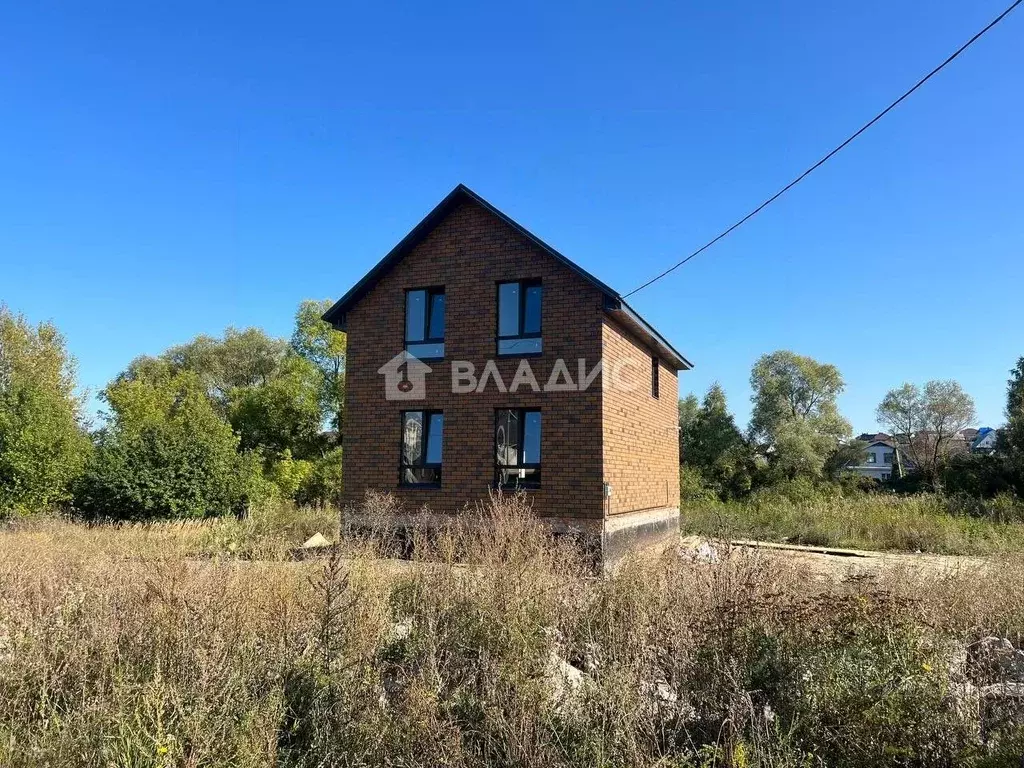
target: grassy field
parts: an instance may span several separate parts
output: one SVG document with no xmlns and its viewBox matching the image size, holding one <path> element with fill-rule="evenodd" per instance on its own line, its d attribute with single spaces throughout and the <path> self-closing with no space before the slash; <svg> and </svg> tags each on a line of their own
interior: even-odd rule
<svg viewBox="0 0 1024 768">
<path fill-rule="evenodd" d="M 918 551 L 941 554 L 994 554 L 1024 551 L 1024 524 L 1015 521 L 1000 522 L 992 517 L 964 513 L 962 506 L 933 495 L 906 497 L 860 494 L 849 498 L 830 498 L 796 501 L 776 496 L 755 497 L 750 501 L 722 503 L 712 502 L 682 503 L 682 525 L 685 532 L 725 538 L 752 539 L 810 545 L 879 550 Z"/>
<path fill-rule="evenodd" d="M 1017 644 L 1024 636 L 1024 560 L 1002 557 L 984 569 L 939 575 L 906 571 L 847 581 L 816 579 L 763 553 L 745 553 L 708 563 L 676 553 L 628 563 L 610 578 L 593 578 L 567 543 L 553 544 L 514 499 L 478 511 L 483 528 L 453 528 L 417 548 L 425 560 L 397 565 L 375 539 L 346 540 L 328 560 L 291 562 L 285 554 L 315 529 L 331 534 L 333 513 L 284 508 L 262 511 L 248 521 L 88 527 L 55 520 L 23 523 L 0 530 L 0 766 L 120 767 L 431 766 L 1017 766 L 1024 740 L 1016 710 L 979 692 L 1003 673 L 968 648 L 989 634 Z"/>
</svg>

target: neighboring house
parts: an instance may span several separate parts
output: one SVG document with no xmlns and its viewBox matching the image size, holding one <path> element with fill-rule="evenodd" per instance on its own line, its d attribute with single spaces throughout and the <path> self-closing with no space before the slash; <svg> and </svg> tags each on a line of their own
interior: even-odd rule
<svg viewBox="0 0 1024 768">
<path fill-rule="evenodd" d="M 864 461 L 859 464 L 846 466 L 848 470 L 879 481 L 886 481 L 899 474 L 899 467 L 897 461 L 895 442 L 890 436 L 883 433 L 871 434 L 866 433 L 858 436 L 857 440 L 867 444 Z M 906 458 L 901 454 L 900 458 L 903 462 L 903 471 L 906 472 Z"/>
<path fill-rule="evenodd" d="M 910 473 L 916 467 L 910 456 L 916 453 L 927 453 L 930 439 L 934 433 L 922 432 L 908 437 L 905 433 L 893 436 L 883 433 L 864 433 L 857 436 L 857 440 L 867 444 L 866 460 L 860 464 L 847 466 L 848 470 L 879 480 L 886 480 Z M 968 452 L 991 453 L 996 450 L 997 432 L 989 428 L 976 429 L 967 428 L 957 433 L 949 445 L 947 456 L 961 455 Z"/>
<path fill-rule="evenodd" d="M 998 440 L 998 431 L 995 429 L 984 427 L 977 430 L 969 450 L 973 453 L 991 454 L 996 452 Z"/>
<path fill-rule="evenodd" d="M 455 513 L 496 489 L 524 489 L 535 513 L 557 530 L 578 530 L 599 542 L 607 561 L 636 540 L 648 540 L 678 530 L 679 491 L 677 426 L 678 372 L 692 365 L 614 291 L 460 184 L 323 317 L 347 334 L 347 358 L 344 504 L 358 505 L 370 489 L 391 491 L 408 513 L 427 505 L 434 512 Z"/>
</svg>

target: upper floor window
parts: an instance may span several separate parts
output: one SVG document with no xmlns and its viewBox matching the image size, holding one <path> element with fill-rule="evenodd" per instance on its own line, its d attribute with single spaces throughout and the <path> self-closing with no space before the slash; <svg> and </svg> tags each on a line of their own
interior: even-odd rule
<svg viewBox="0 0 1024 768">
<path fill-rule="evenodd" d="M 659 398 L 659 361 L 657 356 L 652 356 L 651 361 L 652 370 L 651 375 L 651 386 L 652 396 L 655 398 Z"/>
<path fill-rule="evenodd" d="M 426 288 L 406 291 L 405 350 L 419 359 L 440 359 L 444 357 L 445 315 L 445 288 Z"/>
<path fill-rule="evenodd" d="M 539 487 L 541 476 L 541 414 L 540 410 L 518 409 L 500 409 L 495 412 L 496 484 L 500 487 Z"/>
<path fill-rule="evenodd" d="M 404 411 L 401 415 L 402 436 L 400 462 L 400 485 L 439 485 L 441 481 L 442 451 L 444 417 L 441 411 Z"/>
<path fill-rule="evenodd" d="M 894 456 L 894 452 L 887 452 L 883 454 L 883 463 L 889 465 L 893 464 Z"/>
<path fill-rule="evenodd" d="M 538 279 L 498 283 L 498 336 L 497 351 L 498 355 L 522 356 L 540 354 L 542 350 L 541 325 L 542 309 L 542 285 Z"/>
<path fill-rule="evenodd" d="M 877 463 L 877 454 L 874 452 L 868 452 L 867 457 L 867 464 L 873 464 Z"/>
</svg>

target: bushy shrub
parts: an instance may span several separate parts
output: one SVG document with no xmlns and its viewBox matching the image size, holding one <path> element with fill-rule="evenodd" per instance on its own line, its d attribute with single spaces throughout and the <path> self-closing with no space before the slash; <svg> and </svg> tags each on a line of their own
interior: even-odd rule
<svg viewBox="0 0 1024 768">
<path fill-rule="evenodd" d="M 978 498 L 992 498 L 1002 494 L 1015 493 L 1020 496 L 1024 496 L 1024 476 L 1011 457 L 1001 455 L 965 454 L 954 457 L 943 467 L 941 475 L 944 491 L 952 495 L 962 495 Z"/>
<path fill-rule="evenodd" d="M 787 480 L 779 480 L 758 490 L 751 496 L 750 503 L 755 504 L 763 504 L 786 503 L 799 505 L 829 500 L 842 496 L 842 490 L 838 485 L 825 481 L 821 481 L 805 476 L 800 476 Z"/>
<path fill-rule="evenodd" d="M 297 489 L 296 500 L 301 503 L 308 504 L 318 504 L 340 506 L 343 487 L 343 474 L 342 447 L 337 447 L 328 451 L 312 462 L 311 470 Z"/>
<path fill-rule="evenodd" d="M 718 494 L 705 479 L 700 470 L 688 465 L 681 465 L 680 470 L 680 494 L 682 502 L 691 503 L 710 503 L 718 500 Z"/>
<path fill-rule="evenodd" d="M 232 513 L 239 515 L 260 491 L 260 470 L 257 456 L 237 453 L 238 440 L 227 423 L 215 412 L 196 375 L 180 372 L 157 381 L 120 381 L 109 387 L 104 396 L 114 411 L 109 427 L 99 435 L 96 453 L 76 487 L 75 509 L 85 516 L 117 519 L 194 518 Z"/>
<path fill-rule="evenodd" d="M 308 481 L 313 471 L 313 462 L 293 459 L 290 450 L 286 449 L 280 458 L 271 461 L 266 472 L 266 477 L 275 487 L 278 494 L 283 498 L 294 499 L 297 493 Z"/>
</svg>

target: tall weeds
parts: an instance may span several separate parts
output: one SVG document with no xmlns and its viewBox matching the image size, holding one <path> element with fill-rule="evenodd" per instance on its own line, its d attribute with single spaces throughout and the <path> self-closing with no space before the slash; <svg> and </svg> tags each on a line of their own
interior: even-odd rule
<svg viewBox="0 0 1024 768">
<path fill-rule="evenodd" d="M 908 572 L 845 582 L 816 580 L 766 555 L 724 552 L 712 563 L 677 553 L 626 562 L 612 577 L 596 578 L 573 541 L 552 541 L 521 497 L 497 497 L 461 516 L 434 520 L 432 535 L 416 534 L 410 562 L 382 558 L 393 542 L 377 498 L 361 513 L 379 520 L 375 536 L 352 533 L 329 556 L 317 561 L 253 560 L 252 550 L 208 557 L 208 531 L 120 528 L 84 530 L 60 521 L 0 533 L 0 766 L 413 766 L 907 766 L 1014 765 L 1022 739 L 1013 716 L 983 727 L 978 702 L 965 695 L 964 648 L 990 633 L 1017 643 L 1024 635 L 1023 564 L 1008 559 L 995 569 L 926 576 Z M 269 547 L 270 525 L 258 535 L 271 554 L 295 544 L 284 539 Z M 288 525 L 289 536 L 305 535 L 305 527 Z"/>
</svg>

